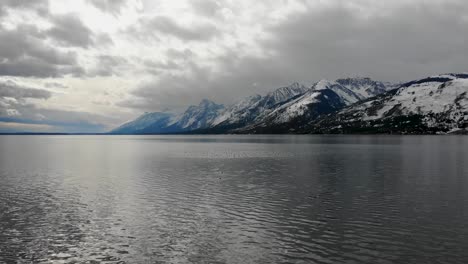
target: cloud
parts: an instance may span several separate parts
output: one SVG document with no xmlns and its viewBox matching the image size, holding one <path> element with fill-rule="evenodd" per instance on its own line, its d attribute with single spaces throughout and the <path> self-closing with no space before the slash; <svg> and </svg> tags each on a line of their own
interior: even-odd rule
<svg viewBox="0 0 468 264">
<path fill-rule="evenodd" d="M 50 98 L 52 93 L 48 91 L 43 89 L 32 88 L 24 86 L 19 85 L 11 80 L 6 80 L 8 81 L 0 81 L 0 97 L 9 97 L 17 99 L 27 98 L 46 99 Z"/>
<path fill-rule="evenodd" d="M 11 80 L 0 80 L 0 132 L 87 132 L 104 131 L 109 129 L 101 124 L 109 119 L 96 114 L 84 112 L 42 108 L 30 103 L 28 99 L 49 99 L 53 94 L 46 89 L 33 88 L 20 84 Z M 53 83 L 56 88 L 56 83 Z"/>
<path fill-rule="evenodd" d="M 165 54 L 169 60 L 184 60 L 193 59 L 195 55 L 190 49 L 178 50 L 173 48 L 169 48 L 166 52 Z"/>
<path fill-rule="evenodd" d="M 52 64 L 37 58 L 22 58 L 12 61 L 7 61 L 0 63 L 0 75 L 7 76 L 34 77 L 59 77 L 65 75 L 70 74 L 74 76 L 81 76 L 84 74 L 84 70 L 80 66 L 74 65 L 62 65 Z"/>
<path fill-rule="evenodd" d="M 163 0 L 159 1 L 91 0 L 65 2 L 61 0 L 0 0 L 0 77 L 8 76 L 24 89 L 19 83 L 40 84 L 54 92 L 51 99 L 0 97 L 1 116 L 51 122 L 56 118 L 64 121 L 67 114 L 73 119 L 77 115 L 65 111 L 72 108 L 78 111 L 108 115 L 107 119 L 103 117 L 83 114 L 81 118 L 87 122 L 118 122 L 111 118 L 126 119 L 143 111 L 151 111 L 169 108 L 183 108 L 204 98 L 227 104 L 245 96 L 260 93 L 298 81 L 308 84 L 323 78 L 332 79 L 356 75 L 368 76 L 382 81 L 406 81 L 437 73 L 466 71 L 468 52 L 468 5 L 462 0 L 417 0 L 411 1 L 339 0 L 315 1 L 291 0 L 285 1 Z M 60 115 L 43 110 L 49 108 L 63 111 Z M 71 85 L 66 90 L 52 82 Z"/>
<path fill-rule="evenodd" d="M 118 75 L 122 72 L 126 70 L 130 70 L 129 67 L 129 61 L 125 58 L 120 56 L 106 55 L 98 55 L 96 58 L 96 64 L 94 68 L 89 71 L 87 75 L 92 77 L 97 76 L 107 76 Z"/>
<path fill-rule="evenodd" d="M 0 117 L 18 117 L 23 116 L 23 112 L 32 116 L 38 114 L 33 111 L 22 111 L 25 109 L 29 109 L 33 106 L 27 101 L 30 99 L 49 99 L 52 95 L 52 93 L 44 89 L 34 88 L 29 87 L 18 83 L 11 80 L 0 80 Z"/>
<path fill-rule="evenodd" d="M 103 132 L 112 128 L 103 124 L 113 124 L 117 123 L 118 116 L 106 116 L 96 113 L 92 113 L 85 111 L 56 109 L 39 106 L 33 102 L 40 100 L 49 100 L 54 94 L 45 89 L 30 87 L 11 80 L 0 80 L 0 131 L 5 130 L 7 126 L 9 130 L 14 131 L 12 123 L 16 123 L 17 131 L 34 132 L 38 130 L 26 130 L 28 124 L 49 126 L 47 127 L 52 128 L 46 132 Z M 63 87 L 58 83 L 47 83 L 55 87 Z M 19 124 L 25 124 L 21 130 Z"/>
<path fill-rule="evenodd" d="M 201 15 L 211 17 L 216 15 L 222 8 L 220 1 L 212 0 L 191 0 L 190 3 L 196 12 Z"/>
<path fill-rule="evenodd" d="M 127 31 L 132 34 L 145 35 L 143 36 L 149 35 L 157 38 L 163 35 L 169 36 L 185 41 L 207 41 L 219 35 L 220 33 L 214 25 L 206 23 L 194 23 L 188 26 L 180 24 L 173 19 L 169 17 L 165 16 L 157 16 L 150 18 L 144 18 L 140 19 L 139 24 L 136 28 L 132 28 Z"/>
<path fill-rule="evenodd" d="M 89 4 L 90 3 L 102 11 L 110 13 L 116 15 L 121 13 L 121 11 L 125 5 L 126 4 L 126 0 L 88 0 Z"/>
<path fill-rule="evenodd" d="M 9 133 L 28 132 L 43 133 L 52 132 L 56 132 L 56 128 L 54 126 L 42 124 L 37 124 L 19 123 L 11 121 L 12 122 L 6 122 L 0 121 L 0 133 Z"/>
<path fill-rule="evenodd" d="M 79 75 L 83 74 L 84 70 L 77 64 L 76 53 L 69 51 L 62 51 L 48 44 L 45 40 L 46 36 L 38 29 L 34 26 L 25 24 L 19 24 L 16 28 L 10 29 L 6 29 L 0 26 L 0 76 L 44 77 L 53 77 L 62 76 L 66 74 Z"/>
<path fill-rule="evenodd" d="M 55 25 L 45 33 L 50 37 L 53 38 L 59 42 L 66 45 L 85 48 L 93 44 L 93 35 L 92 31 L 83 24 L 81 20 L 77 16 L 70 14 L 64 15 L 57 15 L 53 17 L 52 21 Z"/>
<path fill-rule="evenodd" d="M 9 117 L 0 117 L 0 133 L 19 133 L 24 132 L 31 133 L 94 133 L 105 132 L 108 128 L 100 124 L 95 123 L 84 120 L 60 122 L 54 121 L 42 120 L 38 121 L 19 118 Z M 73 115 L 74 113 L 69 113 L 66 114 Z"/>
<path fill-rule="evenodd" d="M 55 82 L 48 82 L 43 85 L 47 88 L 54 88 L 63 89 L 67 89 L 70 88 L 66 85 L 61 83 Z"/>
<path fill-rule="evenodd" d="M 260 53 L 245 52 L 248 47 L 240 45 L 227 49 L 220 55 L 207 61 L 196 57 L 185 64 L 186 71 L 180 74 L 166 73 L 160 74 L 151 81 L 139 84 L 131 94 L 138 99 L 129 99 L 121 105 L 144 110 L 157 110 L 161 107 L 193 104 L 206 97 L 222 103 L 228 103 L 247 95 L 264 92 L 296 81 L 310 83 L 324 78 L 333 79 L 349 76 L 362 75 L 385 81 L 405 81 L 438 73 L 467 71 L 468 67 L 466 43 L 468 43 L 468 7 L 460 0 L 445 2 L 434 1 L 430 3 L 424 1 L 398 2 L 382 10 L 373 2 L 364 0 L 345 3 L 340 1 L 316 2 L 296 11 L 283 20 L 273 20 L 263 25 L 263 30 L 255 42 Z M 137 100 L 138 104 L 130 104 L 128 100 Z"/>
<path fill-rule="evenodd" d="M 98 132 L 105 132 L 111 128 L 104 125 L 107 122 L 116 120 L 97 114 L 79 111 L 73 111 L 54 109 L 41 108 L 29 103 L 13 100 L 9 100 L 6 105 L 2 105 L 5 101 L 0 96 L 0 131 L 5 130 L 8 128 L 9 132 L 40 132 L 30 125 L 46 126 L 51 129 L 42 132 L 77 132 L 81 133 Z M 24 124 L 22 126 L 18 124 Z"/>
<path fill-rule="evenodd" d="M 114 43 L 113 39 L 107 34 L 103 33 L 102 33 L 94 36 L 94 40 L 95 44 L 100 46 L 109 47 L 113 45 Z"/>
<path fill-rule="evenodd" d="M 357 2 L 353 5 L 334 4 L 312 7 L 282 23 L 269 28 L 271 38 L 263 43 L 263 47 L 275 55 L 275 60 L 287 64 L 289 74 L 302 78 L 309 75 L 315 78 L 336 78 L 344 75 L 361 74 L 384 80 L 397 81 L 406 80 L 429 74 L 451 71 L 460 71 L 466 68 L 468 64 L 459 59 L 468 55 L 465 44 L 468 40 L 468 21 L 462 18 L 468 13 L 468 9 L 463 2 L 458 0 L 438 4 L 438 0 L 431 3 L 421 1 L 413 1 L 409 3 L 392 5 L 382 10 L 367 10 L 374 6 L 368 1 Z"/>
<path fill-rule="evenodd" d="M 27 0 L 0 0 L 0 17 L 6 12 L 12 9 L 27 10 L 31 10 L 36 12 L 40 14 L 44 14 L 48 13 L 48 7 L 49 3 L 48 0 L 33 0 L 35 1 Z"/>
<path fill-rule="evenodd" d="M 33 88 L 23 85 L 17 83 L 11 80 L 0 80 L 0 131 L 7 129 L 8 130 L 12 130 L 12 124 L 9 123 L 13 120 L 21 119 L 25 114 L 30 116 L 39 117 L 37 112 L 31 111 L 23 111 L 26 109 L 31 108 L 31 104 L 27 103 L 28 99 L 48 99 L 52 96 L 51 92 L 43 89 Z M 7 124 L 3 123 L 6 119 Z"/>
</svg>

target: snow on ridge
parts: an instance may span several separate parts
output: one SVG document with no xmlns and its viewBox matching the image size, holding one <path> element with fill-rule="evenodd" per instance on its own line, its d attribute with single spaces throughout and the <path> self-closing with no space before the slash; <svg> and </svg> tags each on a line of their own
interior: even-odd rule
<svg viewBox="0 0 468 264">
<path fill-rule="evenodd" d="M 203 99 L 197 107 L 193 105 L 188 107 L 186 111 L 179 117 L 177 119 L 172 125 L 178 126 L 183 129 L 198 129 L 203 127 L 209 124 L 218 116 L 221 109 L 224 109 L 224 106 L 217 104 L 212 101 L 205 99 Z"/>
<path fill-rule="evenodd" d="M 335 85 L 339 85 L 338 83 L 334 81 L 330 81 L 325 79 L 322 79 L 313 86 L 312 89 L 317 91 L 320 90 L 328 89 L 331 86 Z"/>
<path fill-rule="evenodd" d="M 245 126 L 258 124 L 264 122 L 267 126 L 269 122 L 287 122 L 293 118 L 306 114 L 309 109 L 311 104 L 320 103 L 320 107 L 327 107 L 327 103 L 349 105 L 359 101 L 376 95 L 386 91 L 386 87 L 383 83 L 375 81 L 366 77 L 338 79 L 336 81 L 322 80 L 316 83 L 310 88 L 302 84 L 295 82 L 287 86 L 281 87 L 269 92 L 263 96 L 259 95 L 249 96 L 225 108 L 217 108 L 218 104 L 206 99 L 202 100 L 198 106 L 190 106 L 184 113 L 177 115 L 171 115 L 167 120 L 167 126 L 171 131 L 179 129 L 186 130 L 215 127 L 219 125 L 224 125 Z M 330 91 L 334 93 L 333 100 L 329 100 Z M 324 102 L 319 101 L 319 96 L 324 94 Z"/>
<path fill-rule="evenodd" d="M 256 94 L 256 95 L 249 96 L 242 99 L 236 103 L 228 107 L 222 112 L 211 122 L 211 126 L 215 126 L 220 124 L 226 121 L 233 122 L 240 121 L 238 120 L 245 111 L 254 104 L 258 102 L 262 97 L 260 95 Z"/>
<path fill-rule="evenodd" d="M 294 97 L 304 93 L 310 89 L 305 86 L 297 82 L 295 82 L 288 86 L 278 88 L 270 92 L 263 96 L 256 94 L 258 95 L 249 96 L 228 107 L 224 112 L 214 119 L 211 125 L 213 127 L 225 122 L 232 124 L 245 120 L 258 120 L 269 114 L 272 109 L 275 105 L 283 103 Z"/>
<path fill-rule="evenodd" d="M 287 100 L 297 95 L 305 93 L 309 88 L 297 82 L 295 82 L 291 84 L 291 85 L 283 87 L 278 88 L 268 93 L 263 97 L 267 99 L 272 99 L 275 103 L 279 103 Z"/>
<path fill-rule="evenodd" d="M 274 117 L 273 123 L 283 123 L 288 121 L 296 117 L 303 115 L 307 109 L 307 106 L 313 103 L 318 102 L 317 97 L 322 93 L 319 91 L 311 90 L 306 93 L 298 98 L 294 99 L 294 100 L 283 105 L 273 111 L 268 115 Z"/>
<path fill-rule="evenodd" d="M 436 82 L 431 82 L 417 83 L 399 90 L 392 98 L 391 100 L 386 101 L 385 105 L 373 115 L 364 117 L 364 120 L 373 120 L 382 118 L 392 109 L 397 106 L 401 109 L 401 114 L 405 115 L 418 114 L 425 115 L 430 113 L 434 114 L 443 113 L 449 111 L 455 110 L 454 107 L 460 107 L 459 111 L 468 111 L 468 99 L 467 95 L 468 91 L 468 79 L 452 79 L 452 80 L 444 83 Z M 442 75 L 437 76 L 439 79 Z"/>
</svg>

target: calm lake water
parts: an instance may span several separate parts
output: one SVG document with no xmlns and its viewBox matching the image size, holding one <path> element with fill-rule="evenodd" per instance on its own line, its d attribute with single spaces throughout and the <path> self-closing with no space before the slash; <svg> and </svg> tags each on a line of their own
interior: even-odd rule
<svg viewBox="0 0 468 264">
<path fill-rule="evenodd" d="M 99 263 L 411 263 L 468 263 L 468 137 L 458 136 L 231 136 L 0 136 L 0 263 Z"/>
</svg>

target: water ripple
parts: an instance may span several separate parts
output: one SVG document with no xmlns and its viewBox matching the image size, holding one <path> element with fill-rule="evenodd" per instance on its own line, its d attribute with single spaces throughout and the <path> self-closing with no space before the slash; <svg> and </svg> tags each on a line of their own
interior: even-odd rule
<svg viewBox="0 0 468 264">
<path fill-rule="evenodd" d="M 145 138 L 137 137 L 18 137 L 0 138 L 0 144 L 7 155 L 0 155 L 0 263 L 385 263 L 468 263 L 468 228 L 468 185 L 466 179 L 468 164 L 468 139 L 453 138 L 458 144 L 452 144 L 442 137 L 397 137 L 389 139 L 368 137 L 350 138 L 299 138 L 206 138 Z M 456 148 L 458 168 L 454 169 L 447 146 Z M 428 148 L 434 151 L 427 155 L 421 151 Z"/>
</svg>

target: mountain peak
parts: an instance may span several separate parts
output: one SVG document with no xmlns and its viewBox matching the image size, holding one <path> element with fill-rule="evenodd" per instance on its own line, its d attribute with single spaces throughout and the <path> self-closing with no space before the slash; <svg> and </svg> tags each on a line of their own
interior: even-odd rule
<svg viewBox="0 0 468 264">
<path fill-rule="evenodd" d="M 373 81 L 370 77 L 362 76 L 354 76 L 356 77 L 352 77 L 340 78 L 335 81 L 339 83 L 344 82 L 373 82 Z"/>
<path fill-rule="evenodd" d="M 305 126 L 338 110 L 356 104 L 356 108 L 345 108 L 351 109 L 355 112 L 362 112 L 363 123 L 368 118 L 379 120 L 395 116 L 405 118 L 404 114 L 418 115 L 422 113 L 427 118 L 437 118 L 426 114 L 431 113 L 441 114 L 441 119 L 435 120 L 448 120 L 447 115 L 453 115 L 458 120 L 468 120 L 467 102 L 468 73 L 447 73 L 432 76 L 406 83 L 394 84 L 380 82 L 367 77 L 347 77 L 335 80 L 324 79 L 317 82 L 310 88 L 298 82 L 293 82 L 262 95 L 255 94 L 238 101 L 227 108 L 208 99 L 201 100 L 198 105 L 192 105 L 182 114 L 176 115 L 169 113 L 146 113 L 133 122 L 127 124 L 119 128 L 115 133 L 126 133 L 134 131 L 138 133 L 168 133 L 192 131 L 199 129 L 205 129 L 218 132 L 275 132 L 298 131 Z M 333 125 L 337 127 L 341 126 L 342 116 L 347 113 L 339 114 Z M 369 107 L 367 99 L 382 103 Z M 377 112 L 371 109 L 377 109 L 379 105 L 386 106 Z"/>
<path fill-rule="evenodd" d="M 291 84 L 291 85 L 283 87 L 278 88 L 268 93 L 264 98 L 264 102 L 263 106 L 268 108 L 274 105 L 288 100 L 300 94 L 301 94 L 305 93 L 308 89 L 307 87 L 297 82 L 295 82 Z"/>
<path fill-rule="evenodd" d="M 335 82 L 324 79 L 322 79 L 313 86 L 314 90 L 319 90 L 328 89 L 330 86 L 338 84 Z"/>
<path fill-rule="evenodd" d="M 190 106 L 187 110 L 188 111 L 193 111 L 199 109 L 216 108 L 221 108 L 225 107 L 221 104 L 218 104 L 208 99 L 202 99 L 198 105 L 199 106 L 194 105 Z"/>
<path fill-rule="evenodd" d="M 306 87 L 298 82 L 293 82 L 292 84 L 284 88 L 298 89 L 302 89 L 300 88 Z"/>
<path fill-rule="evenodd" d="M 212 101 L 208 99 L 202 99 L 200 103 L 199 102 L 199 106 L 202 106 L 212 105 L 216 104 Z"/>
<path fill-rule="evenodd" d="M 207 99 L 203 99 L 198 106 L 191 106 L 170 125 L 176 127 L 180 130 L 189 130 L 198 129 L 207 126 L 207 124 L 211 122 L 214 118 L 218 116 L 220 110 L 224 109 L 224 105 L 217 104 L 212 101 Z"/>
</svg>

